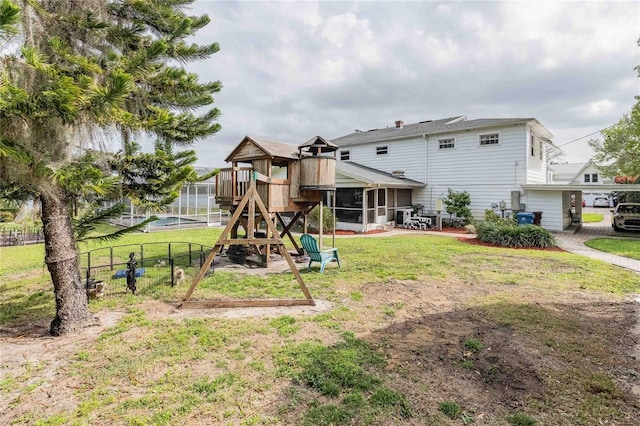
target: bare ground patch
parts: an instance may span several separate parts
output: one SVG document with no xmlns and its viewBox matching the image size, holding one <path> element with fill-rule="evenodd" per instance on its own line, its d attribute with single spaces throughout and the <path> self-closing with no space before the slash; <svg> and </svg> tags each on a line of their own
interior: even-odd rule
<svg viewBox="0 0 640 426">
<path fill-rule="evenodd" d="M 293 309 L 176 310 L 173 306 L 160 302 L 148 302 L 138 305 L 150 321 L 174 320 L 178 323 L 188 319 L 216 316 L 239 321 L 259 321 L 284 315 L 296 317 L 314 316 L 342 306 L 341 329 L 353 331 L 385 354 L 389 361 L 381 374 L 389 385 L 406 395 L 412 408 L 412 417 L 395 423 L 410 424 L 462 424 L 444 417 L 437 409 L 440 402 L 455 401 L 474 417 L 476 424 L 504 425 L 508 414 L 524 411 L 543 424 L 556 425 L 581 424 L 581 413 L 589 412 L 589 419 L 600 418 L 602 424 L 633 425 L 640 414 L 638 346 L 638 303 L 612 295 L 583 291 L 553 291 L 522 287 L 434 279 L 419 281 L 390 280 L 382 283 L 365 283 L 360 288 L 362 301 L 347 298 L 339 303 L 318 302 L 317 311 L 300 312 Z M 4 392 L 0 405 L 0 422 L 7 424 L 28 413 L 44 416 L 78 407 L 78 382 L 70 374 L 74 355 L 93 346 L 97 337 L 120 320 L 124 312 L 100 312 L 101 325 L 89 328 L 77 335 L 53 339 L 45 336 L 46 324 L 38 324 L 18 330 L 1 330 L 0 339 L 2 353 L 1 380 L 12 377 L 35 384 L 31 393 Z M 247 379 L 256 381 L 253 390 L 229 403 L 237 410 L 230 422 L 236 425 L 256 414 L 279 420 L 274 424 L 295 424 L 300 421 L 304 404 L 284 413 L 281 409 L 295 398 L 311 402 L 318 397 L 305 388 L 282 379 L 267 387 L 260 372 L 247 373 Z M 252 359 L 237 363 L 265 362 L 268 369 L 271 350 L 283 341 L 263 335 L 243 337 L 224 346 L 229 352 L 251 344 Z M 291 338 L 296 341 L 314 339 L 329 345 L 335 343 L 336 333 L 314 322 L 304 322 Z M 162 377 L 162 371 L 150 371 L 147 377 L 136 377 L 118 391 L 125 395 L 137 395 L 143 388 Z M 215 365 L 208 361 L 195 361 L 182 367 L 193 375 L 219 375 L 232 365 Z M 225 420 L 220 412 L 195 412 L 190 424 L 216 424 Z M 483 347 L 475 352 L 464 345 L 469 340 L 479 341 Z M 99 419 L 93 424 L 111 424 L 114 419 Z M 126 336 L 134 340 L 140 338 L 138 330 Z"/>
</svg>

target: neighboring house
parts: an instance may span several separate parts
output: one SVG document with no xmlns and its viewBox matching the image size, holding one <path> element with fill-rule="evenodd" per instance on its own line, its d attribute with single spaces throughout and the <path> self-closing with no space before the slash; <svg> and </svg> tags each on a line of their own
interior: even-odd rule
<svg viewBox="0 0 640 426">
<path fill-rule="evenodd" d="M 562 184 L 591 185 L 594 187 L 592 191 L 586 190 L 582 190 L 582 198 L 585 206 L 593 207 L 593 200 L 597 197 L 605 197 L 610 198 L 610 191 L 601 191 L 602 185 L 609 185 L 613 183 L 612 179 L 604 176 L 595 164 L 591 160 L 585 163 L 575 163 L 551 164 L 549 167 L 551 175 L 551 183 Z"/>
<path fill-rule="evenodd" d="M 429 120 L 407 125 L 397 120 L 394 127 L 356 132 L 331 140 L 339 146 L 336 185 L 336 206 L 338 219 L 344 223 L 346 210 L 360 208 L 367 212 L 356 225 L 354 217 L 349 219 L 349 228 L 364 231 L 395 224 L 397 208 L 420 205 L 424 214 L 435 211 L 438 200 L 445 197 L 449 188 L 455 191 L 468 191 L 471 199 L 470 209 L 477 219 L 483 219 L 486 209 L 497 209 L 501 201 L 506 202 L 507 210 L 527 209 L 527 193 L 523 191 L 522 184 L 547 184 L 546 147 L 553 135 L 535 118 L 478 119 L 469 121 L 464 115 L 437 120 Z M 364 177 L 375 173 L 379 174 L 377 178 Z M 364 168 L 368 174 L 358 174 Z M 352 208 L 353 201 L 359 202 Z"/>
</svg>

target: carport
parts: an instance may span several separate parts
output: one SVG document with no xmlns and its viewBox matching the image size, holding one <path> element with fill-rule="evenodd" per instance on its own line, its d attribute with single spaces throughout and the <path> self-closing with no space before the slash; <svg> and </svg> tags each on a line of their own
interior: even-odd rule
<svg viewBox="0 0 640 426">
<path fill-rule="evenodd" d="M 542 212 L 541 226 L 551 231 L 562 231 L 571 226 L 573 212 L 578 219 L 582 214 L 582 193 L 596 191 L 605 193 L 616 192 L 640 192 L 640 184 L 526 184 L 522 186 L 525 194 L 526 212 L 538 211 Z"/>
</svg>

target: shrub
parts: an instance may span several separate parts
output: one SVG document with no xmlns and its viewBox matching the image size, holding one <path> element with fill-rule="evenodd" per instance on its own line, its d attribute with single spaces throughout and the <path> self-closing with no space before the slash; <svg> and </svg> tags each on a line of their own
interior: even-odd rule
<svg viewBox="0 0 640 426">
<path fill-rule="evenodd" d="M 336 221 L 332 211 L 329 207 L 323 205 L 323 232 L 332 232 L 334 228 Z M 318 205 L 312 209 L 308 216 L 310 224 L 314 229 L 319 230 L 320 218 L 320 210 Z"/>
<path fill-rule="evenodd" d="M 12 212 L 8 211 L 0 211 L 0 222 L 12 222 L 14 219 L 14 215 Z"/>
<path fill-rule="evenodd" d="M 463 226 L 473 221 L 473 217 L 469 208 L 471 202 L 469 193 L 465 191 L 461 192 L 456 192 L 449 188 L 448 190 L 448 194 L 443 200 L 443 202 L 446 206 L 446 210 L 450 215 L 454 215 L 458 218 L 463 220 Z"/>
<path fill-rule="evenodd" d="M 501 224 L 517 224 L 517 221 L 515 215 L 509 216 L 511 217 L 503 218 L 498 214 L 494 211 L 488 208 L 485 212 L 485 221 L 490 223 Z"/>
<path fill-rule="evenodd" d="M 532 225 L 519 226 L 512 224 L 494 223 L 484 222 L 477 224 L 476 228 L 477 236 L 481 241 L 492 244 L 505 247 L 527 247 L 546 248 L 555 246 L 555 239 L 551 233 L 545 229 L 538 226 Z"/>
</svg>

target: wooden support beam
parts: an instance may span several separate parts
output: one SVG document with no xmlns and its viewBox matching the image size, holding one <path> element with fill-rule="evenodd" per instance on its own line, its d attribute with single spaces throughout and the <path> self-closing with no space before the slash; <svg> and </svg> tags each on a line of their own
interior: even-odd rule
<svg viewBox="0 0 640 426">
<path fill-rule="evenodd" d="M 190 298 L 194 290 L 198 283 L 199 283 L 206 273 L 211 264 L 214 260 L 217 253 L 221 250 L 223 245 L 217 243 L 214 247 L 211 252 L 207 257 L 201 268 L 198 273 L 194 279 L 185 296 L 183 300 L 188 301 Z"/>
<path fill-rule="evenodd" d="M 179 307 L 186 307 L 191 304 L 190 299 L 197 285 L 201 281 L 216 255 L 226 245 L 241 245 L 246 246 L 251 245 L 255 246 L 264 245 L 268 247 L 273 244 L 277 246 L 280 253 L 287 262 L 299 285 L 305 297 L 304 301 L 296 299 L 290 300 L 284 299 L 256 300 L 208 302 L 196 302 L 200 303 L 208 303 L 210 307 L 289 306 L 293 303 L 297 304 L 314 306 L 315 303 L 303 280 L 280 235 L 273 220 L 256 189 L 256 183 L 252 179 L 249 189 L 237 207 L 228 223 L 219 238 L 211 253 L 194 279 Z M 265 220 L 267 227 L 267 238 L 254 238 L 256 207 L 261 216 Z M 239 223 L 245 225 L 247 232 L 247 239 L 238 239 L 236 235 L 228 235 L 236 228 Z M 248 224 L 245 224 L 242 214 L 246 207 L 248 212 Z M 266 257 L 267 263 L 270 254 L 267 248 Z M 292 238 L 291 234 L 287 231 L 288 235 Z M 219 304 L 225 302 L 225 306 Z"/>
<path fill-rule="evenodd" d="M 314 300 L 304 299 L 250 299 L 248 300 L 233 300 L 199 301 L 187 301 L 181 302 L 178 306 L 178 308 L 193 308 L 197 309 L 216 308 L 258 307 L 305 306 L 315 306 Z"/>
<path fill-rule="evenodd" d="M 292 243 L 297 253 L 300 255 L 305 254 L 302 248 L 298 246 L 297 242 L 293 236 L 290 231 L 291 228 L 303 213 L 301 211 L 297 211 L 294 216 L 292 220 L 287 224 L 284 223 L 284 220 L 280 213 L 276 213 L 276 216 L 283 228 L 283 230 L 280 234 L 280 239 L 285 235 L 287 235 Z"/>
</svg>

